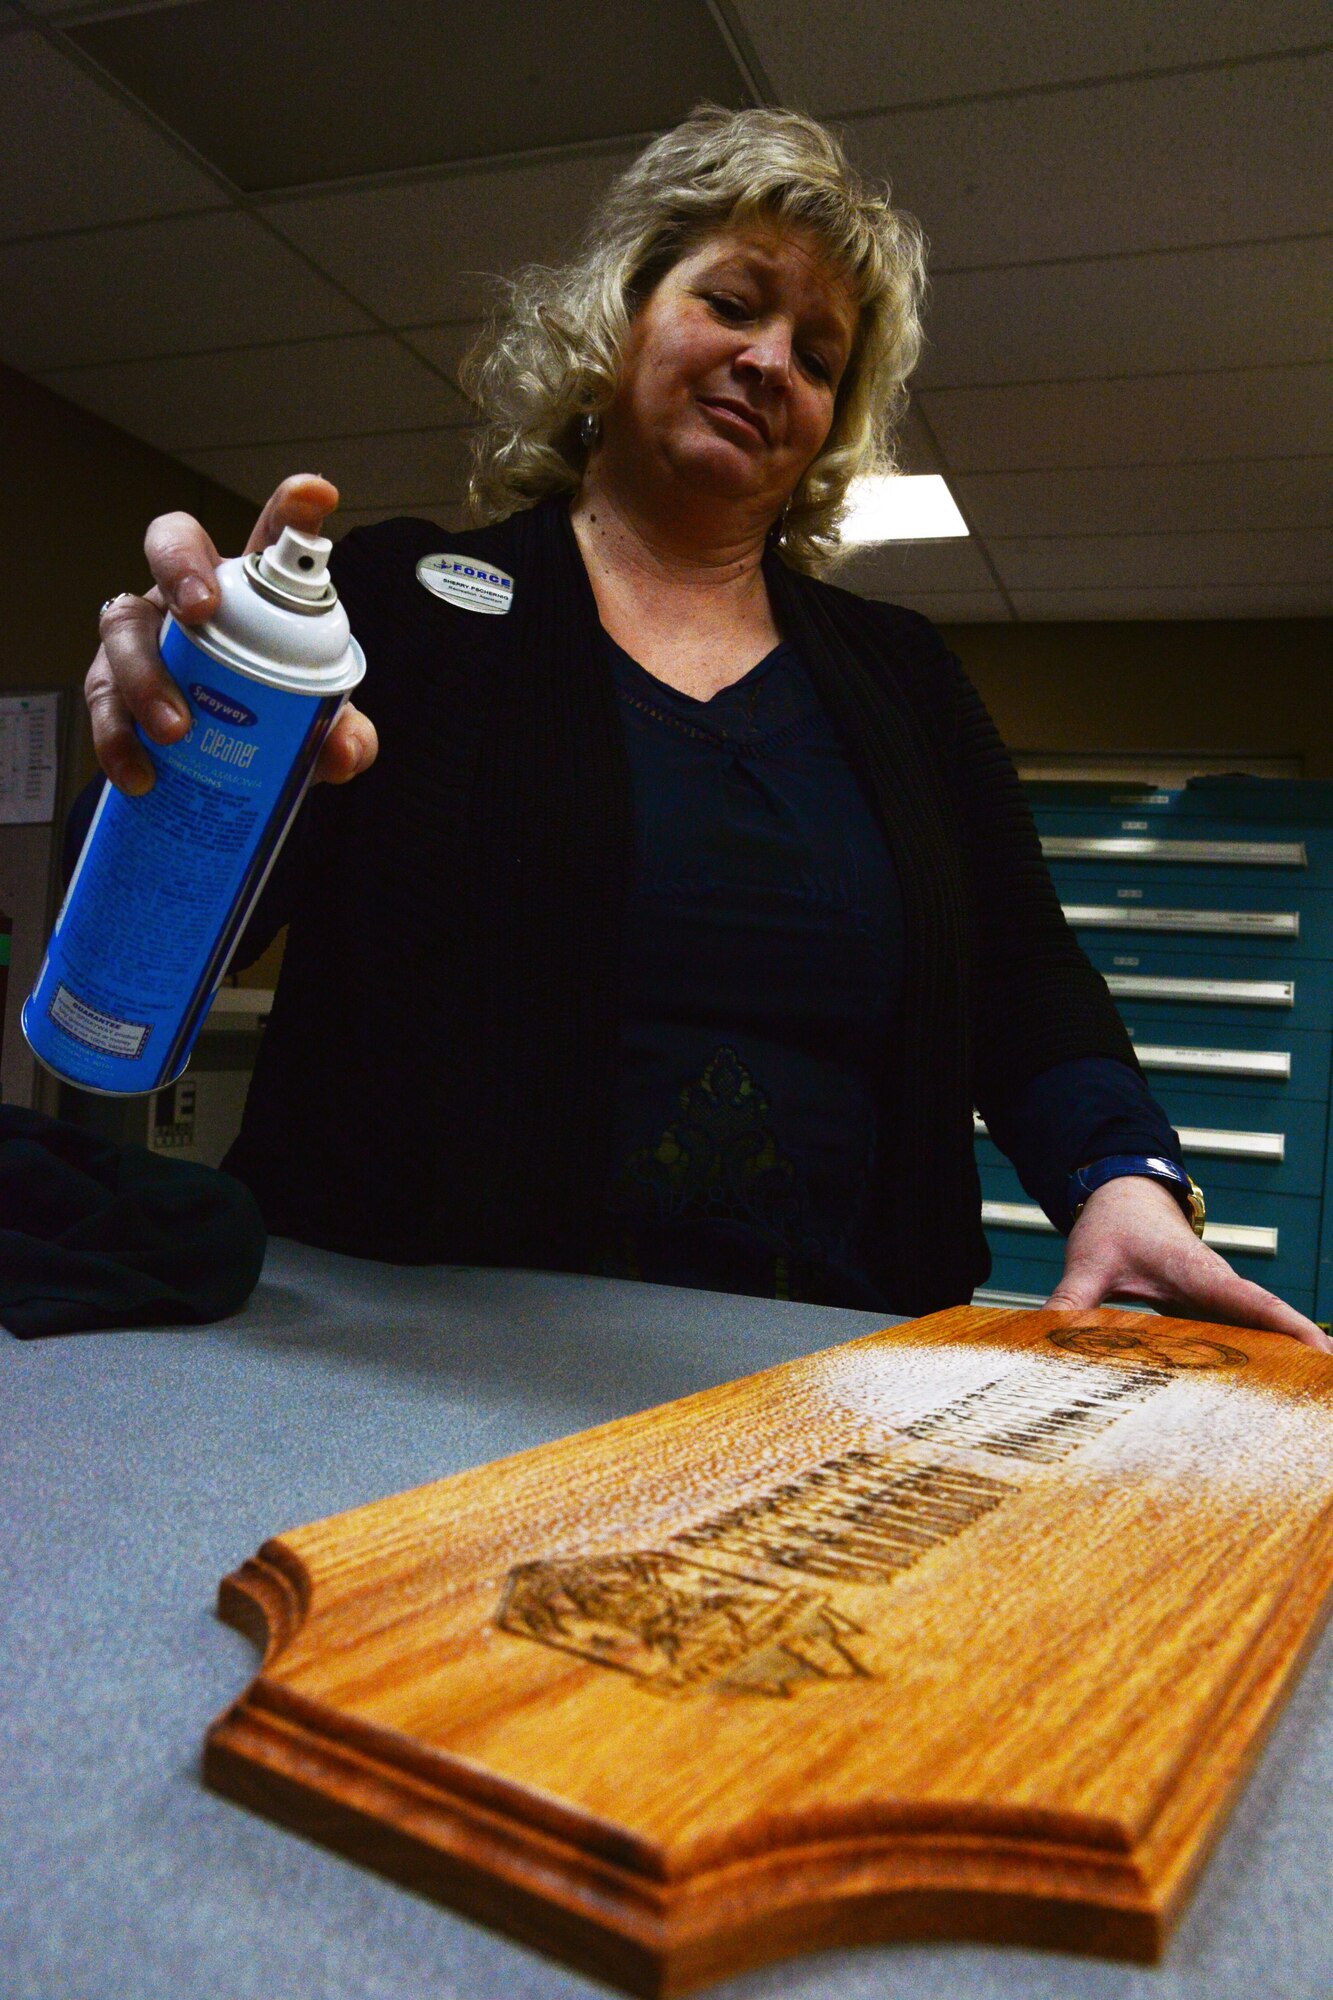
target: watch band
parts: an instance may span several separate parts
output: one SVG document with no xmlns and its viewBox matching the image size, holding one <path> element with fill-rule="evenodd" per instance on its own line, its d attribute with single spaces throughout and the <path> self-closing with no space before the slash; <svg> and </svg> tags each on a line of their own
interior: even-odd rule
<svg viewBox="0 0 1333 2000">
<path fill-rule="evenodd" d="M 1127 1176 L 1148 1177 L 1166 1185 L 1175 1196 L 1197 1236 L 1203 1238 L 1206 1216 L 1206 1204 L 1201 1190 L 1184 1168 L 1165 1156 L 1113 1155 L 1086 1164 L 1072 1173 L 1068 1185 L 1068 1201 L 1073 1220 L 1077 1221 L 1088 1198 L 1096 1189 L 1113 1179 Z"/>
</svg>

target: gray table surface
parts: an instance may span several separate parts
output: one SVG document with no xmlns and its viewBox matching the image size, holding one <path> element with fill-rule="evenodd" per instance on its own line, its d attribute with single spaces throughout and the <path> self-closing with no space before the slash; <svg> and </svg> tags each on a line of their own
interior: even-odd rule
<svg viewBox="0 0 1333 2000">
<path fill-rule="evenodd" d="M 0 1991 L 11 2000 L 568 2000 L 607 1991 L 204 1790 L 198 1771 L 204 1729 L 250 1678 L 253 1649 L 212 1615 L 217 1582 L 272 1533 L 866 1332 L 884 1321 L 867 1314 L 569 1276 L 473 1269 L 398 1270 L 276 1242 L 247 1311 L 213 1328 L 130 1332 L 21 1343 L 0 1332 L 3 1587 L 0 1603 Z M 1333 1993 L 1333 1631 L 1309 1663 L 1160 1967 L 1145 1969 L 999 1947 L 897 1945 L 785 1961 L 711 1989 L 724 2000 L 1198 2000 L 1329 2000 Z"/>
</svg>

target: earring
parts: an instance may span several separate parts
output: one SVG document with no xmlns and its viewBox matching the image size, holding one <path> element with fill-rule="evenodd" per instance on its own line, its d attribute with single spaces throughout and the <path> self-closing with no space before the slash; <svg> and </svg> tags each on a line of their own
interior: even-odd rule
<svg viewBox="0 0 1333 2000">
<path fill-rule="evenodd" d="M 580 441 L 585 450 L 591 451 L 600 439 L 601 425 L 599 416 L 591 412 L 585 412 L 579 419 L 578 430 Z"/>
</svg>

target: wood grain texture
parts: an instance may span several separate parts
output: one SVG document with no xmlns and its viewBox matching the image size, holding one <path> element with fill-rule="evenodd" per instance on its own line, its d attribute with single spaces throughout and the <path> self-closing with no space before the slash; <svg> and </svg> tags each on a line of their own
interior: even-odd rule
<svg viewBox="0 0 1333 2000">
<path fill-rule="evenodd" d="M 672 1994 L 787 1952 L 858 1941 L 942 1936 L 1020 1941 L 1146 1961 L 1156 1956 L 1328 1606 L 1333 1574 L 1333 1361 L 1280 1337 L 1110 1310 L 1080 1314 L 963 1309 L 941 1313 L 274 1538 L 221 1587 L 219 1612 L 265 1646 L 263 1670 L 207 1736 L 205 1776 L 219 1790 L 632 1993 Z"/>
</svg>

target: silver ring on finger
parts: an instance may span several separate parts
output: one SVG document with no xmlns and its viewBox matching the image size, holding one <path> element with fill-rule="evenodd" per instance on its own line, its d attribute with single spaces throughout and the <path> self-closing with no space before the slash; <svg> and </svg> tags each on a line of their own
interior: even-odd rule
<svg viewBox="0 0 1333 2000">
<path fill-rule="evenodd" d="M 132 599 L 136 594 L 127 591 L 123 591 L 104 600 L 99 610 L 99 621 L 112 606 L 127 598 Z"/>
</svg>

